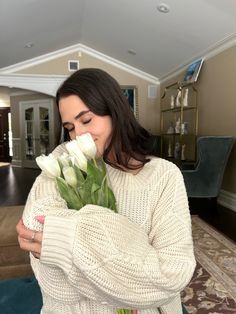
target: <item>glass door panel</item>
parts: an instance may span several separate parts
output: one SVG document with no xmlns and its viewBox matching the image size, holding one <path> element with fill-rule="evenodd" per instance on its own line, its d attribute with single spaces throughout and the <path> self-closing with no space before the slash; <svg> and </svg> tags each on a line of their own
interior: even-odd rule
<svg viewBox="0 0 236 314">
<path fill-rule="evenodd" d="M 33 108 L 29 108 L 25 110 L 25 130 L 24 134 L 25 142 L 24 148 L 25 146 L 25 150 L 24 152 L 25 158 L 31 160 L 35 158 L 35 154 L 34 135 L 34 131 L 33 127 L 34 119 L 34 110 Z"/>
<path fill-rule="evenodd" d="M 20 102 L 21 110 L 21 122 L 22 130 L 21 128 L 23 142 L 22 143 L 22 165 L 26 167 L 37 167 L 35 160 L 36 157 L 42 154 L 48 155 L 52 151 L 53 147 L 54 134 L 54 130 L 51 126 L 53 122 L 52 105 L 52 100 L 47 100 L 30 101 Z"/>
<path fill-rule="evenodd" d="M 43 154 L 47 155 L 49 152 L 49 146 L 50 142 L 49 135 L 49 125 L 50 127 L 49 120 L 49 109 L 42 107 L 40 107 L 39 110 L 39 115 L 40 119 L 39 124 L 40 122 L 39 131 L 39 142 L 40 140 L 39 146 L 40 150 L 39 155 Z"/>
</svg>

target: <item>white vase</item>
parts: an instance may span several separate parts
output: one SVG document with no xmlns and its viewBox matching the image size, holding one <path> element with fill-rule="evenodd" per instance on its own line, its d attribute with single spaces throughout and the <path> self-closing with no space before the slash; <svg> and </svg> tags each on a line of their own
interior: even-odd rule
<svg viewBox="0 0 236 314">
<path fill-rule="evenodd" d="M 188 98 L 189 90 L 187 89 L 185 89 L 184 93 L 183 102 L 183 106 L 186 107 L 188 106 Z"/>
</svg>

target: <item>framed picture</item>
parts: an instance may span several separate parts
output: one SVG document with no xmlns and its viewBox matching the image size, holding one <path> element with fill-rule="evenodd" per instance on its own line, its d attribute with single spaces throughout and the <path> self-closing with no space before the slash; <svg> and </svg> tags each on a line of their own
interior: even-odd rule
<svg viewBox="0 0 236 314">
<path fill-rule="evenodd" d="M 183 80 L 184 82 L 193 83 L 191 82 L 196 82 L 202 66 L 203 60 L 203 58 L 200 59 L 190 64 L 187 69 L 186 73 Z"/>
<path fill-rule="evenodd" d="M 137 95 L 137 90 L 136 86 L 121 86 L 123 93 L 127 99 L 136 118 L 138 118 L 138 114 Z"/>
</svg>

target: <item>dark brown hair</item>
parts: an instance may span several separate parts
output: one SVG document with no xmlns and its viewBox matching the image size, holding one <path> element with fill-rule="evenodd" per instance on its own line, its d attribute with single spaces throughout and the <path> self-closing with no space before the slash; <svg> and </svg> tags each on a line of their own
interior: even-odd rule
<svg viewBox="0 0 236 314">
<path fill-rule="evenodd" d="M 72 95 L 77 95 L 94 114 L 102 116 L 108 115 L 111 116 L 113 129 L 110 143 L 106 149 L 103 156 L 105 162 L 116 168 L 124 167 L 130 169 L 136 169 L 140 168 L 150 160 L 146 157 L 152 152 L 149 151 L 147 143 L 151 139 L 151 135 L 140 125 L 136 119 L 128 102 L 116 80 L 103 70 L 92 68 L 78 70 L 68 78 L 64 82 L 57 91 L 56 100 L 58 106 L 60 99 Z M 131 157 L 140 162 L 138 166 L 132 166 L 128 164 Z M 108 159 L 108 155 L 111 150 L 114 151 L 115 163 Z"/>
</svg>

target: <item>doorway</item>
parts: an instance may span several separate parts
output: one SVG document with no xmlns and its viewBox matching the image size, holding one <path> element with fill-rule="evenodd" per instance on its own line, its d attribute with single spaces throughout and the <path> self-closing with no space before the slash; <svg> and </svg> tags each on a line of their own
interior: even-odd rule
<svg viewBox="0 0 236 314">
<path fill-rule="evenodd" d="M 25 101 L 20 102 L 21 137 L 22 159 L 22 166 L 30 168 L 37 168 L 37 165 L 35 161 L 36 157 L 42 154 L 46 155 L 50 153 L 54 147 L 55 136 L 53 110 L 53 101 L 50 99 L 39 99 L 41 100 Z"/>
<path fill-rule="evenodd" d="M 9 142 L 9 118 L 10 108 L 8 107 L 4 108 L 0 108 L 0 162 L 10 162 L 11 160 Z"/>
</svg>

